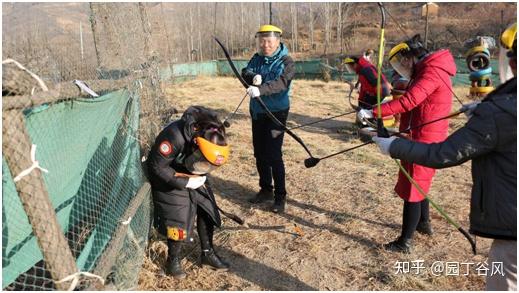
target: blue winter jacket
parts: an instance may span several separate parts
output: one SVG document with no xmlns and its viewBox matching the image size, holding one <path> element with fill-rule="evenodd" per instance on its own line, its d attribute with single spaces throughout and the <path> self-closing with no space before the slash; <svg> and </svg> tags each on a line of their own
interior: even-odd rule
<svg viewBox="0 0 519 293">
<path fill-rule="evenodd" d="M 273 55 L 269 57 L 260 55 L 256 53 L 249 62 L 246 68 L 242 69 L 242 75 L 248 84 L 252 84 L 253 77 L 259 73 L 262 77 L 262 83 L 259 87 L 261 97 L 269 110 L 273 112 L 288 110 L 290 106 L 289 94 L 291 82 L 295 74 L 295 68 L 293 60 L 288 54 L 288 50 L 284 44 L 280 42 L 280 46 Z M 259 113 L 265 113 L 257 100 L 251 98 L 250 105 L 250 111 L 253 119 L 257 119 Z"/>
</svg>

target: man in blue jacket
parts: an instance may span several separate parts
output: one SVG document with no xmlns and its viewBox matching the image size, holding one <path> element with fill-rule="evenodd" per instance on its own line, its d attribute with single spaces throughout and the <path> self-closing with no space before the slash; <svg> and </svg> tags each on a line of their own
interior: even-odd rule
<svg viewBox="0 0 519 293">
<path fill-rule="evenodd" d="M 250 112 L 252 119 L 252 129 L 254 153 L 257 168 L 260 178 L 259 182 L 260 190 L 249 202 L 254 203 L 260 203 L 274 199 L 273 212 L 280 213 L 284 211 L 286 199 L 285 178 L 285 170 L 282 155 L 283 134 L 273 139 L 271 133 L 272 129 L 282 130 L 267 115 L 256 98 L 261 97 L 268 109 L 281 123 L 285 124 L 288 116 L 290 104 L 289 96 L 290 86 L 295 73 L 295 68 L 293 60 L 289 55 L 287 47 L 281 41 L 282 30 L 272 25 L 262 25 L 256 34 L 257 52 L 242 71 L 242 77 L 251 85 L 247 90 L 250 97 Z"/>
</svg>

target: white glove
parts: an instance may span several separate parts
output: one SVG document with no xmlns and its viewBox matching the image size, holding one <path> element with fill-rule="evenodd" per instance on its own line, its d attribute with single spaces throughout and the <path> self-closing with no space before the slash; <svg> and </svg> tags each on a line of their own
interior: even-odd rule
<svg viewBox="0 0 519 293">
<path fill-rule="evenodd" d="M 260 96 L 260 92 L 258 87 L 254 86 L 249 86 L 247 89 L 247 93 L 251 98 L 255 98 Z"/>
<path fill-rule="evenodd" d="M 186 184 L 186 188 L 192 189 L 196 189 L 200 187 L 204 184 L 206 180 L 206 176 L 196 176 L 194 177 L 189 177 L 188 183 Z"/>
<path fill-rule="evenodd" d="M 390 155 L 390 152 L 389 152 L 391 144 L 396 138 L 395 136 L 392 136 L 388 138 L 378 137 L 379 136 L 375 136 L 371 138 L 378 146 L 380 150 L 381 153 L 385 155 Z"/>
<path fill-rule="evenodd" d="M 480 103 L 480 101 L 476 101 L 478 102 L 474 102 L 466 104 L 465 104 L 461 107 L 460 111 L 462 111 L 469 120 L 473 115 L 473 113 L 476 108 Z"/>
<path fill-rule="evenodd" d="M 357 117 L 359 121 L 363 122 L 363 124 L 365 124 L 364 122 L 366 119 L 370 119 L 374 118 L 373 111 L 371 110 L 366 109 L 362 109 L 357 113 Z"/>
<path fill-rule="evenodd" d="M 262 76 L 258 74 L 257 76 L 256 74 L 253 78 L 253 85 L 258 86 L 262 84 Z"/>
</svg>

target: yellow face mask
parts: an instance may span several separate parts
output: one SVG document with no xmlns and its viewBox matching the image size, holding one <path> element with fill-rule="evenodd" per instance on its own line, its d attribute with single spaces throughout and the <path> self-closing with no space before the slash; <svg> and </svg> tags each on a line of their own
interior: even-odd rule
<svg viewBox="0 0 519 293">
<path fill-rule="evenodd" d="M 221 166 L 227 162 L 230 154 L 230 145 L 221 146 L 211 142 L 201 137 L 196 137 L 195 142 L 199 148 L 186 158 L 185 163 L 186 167 L 190 172 L 194 174 L 201 175 L 209 173 Z"/>
</svg>

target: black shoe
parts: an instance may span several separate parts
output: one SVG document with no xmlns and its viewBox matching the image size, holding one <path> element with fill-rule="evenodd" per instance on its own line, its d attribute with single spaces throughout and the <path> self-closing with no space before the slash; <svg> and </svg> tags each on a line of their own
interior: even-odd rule
<svg viewBox="0 0 519 293">
<path fill-rule="evenodd" d="M 406 254 L 410 253 L 411 247 L 412 247 L 411 240 L 412 239 L 404 239 L 406 238 L 399 237 L 398 239 L 389 243 L 383 245 L 384 249 L 389 251 L 406 253 Z"/>
<path fill-rule="evenodd" d="M 176 279 L 184 279 L 186 276 L 185 272 L 182 269 L 180 258 L 168 258 L 167 262 L 166 263 L 166 274 L 175 278 Z"/>
<path fill-rule="evenodd" d="M 274 203 L 273 207 L 272 205 L 271 211 L 275 213 L 283 213 L 285 209 L 286 197 L 287 196 L 279 196 L 277 194 Z"/>
<path fill-rule="evenodd" d="M 209 266 L 211 269 L 219 271 L 227 271 L 229 268 L 229 264 L 225 262 L 217 255 L 213 249 L 211 249 L 206 251 L 204 250 L 202 251 L 201 262 L 202 266 Z"/>
<path fill-rule="evenodd" d="M 273 191 L 269 191 L 262 189 L 256 195 L 250 199 L 249 200 L 250 203 L 255 203 L 253 204 L 269 201 L 274 199 L 274 195 Z"/>
<path fill-rule="evenodd" d="M 434 234 L 433 233 L 432 227 L 430 223 L 430 221 L 425 221 L 423 222 L 419 222 L 417 226 L 416 231 L 422 234 L 430 236 Z"/>
</svg>

